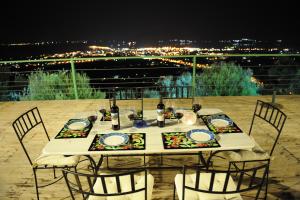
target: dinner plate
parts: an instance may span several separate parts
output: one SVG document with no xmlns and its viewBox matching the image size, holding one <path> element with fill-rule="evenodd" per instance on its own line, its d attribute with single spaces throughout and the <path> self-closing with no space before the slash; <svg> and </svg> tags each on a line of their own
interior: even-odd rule
<svg viewBox="0 0 300 200">
<path fill-rule="evenodd" d="M 231 126 L 233 125 L 233 121 L 230 119 L 226 117 L 222 116 L 210 116 L 212 117 L 208 118 L 208 122 L 210 123 L 216 127 L 220 128 L 223 127 Z"/>
<path fill-rule="evenodd" d="M 215 137 L 214 133 L 208 130 L 204 129 L 193 129 L 187 132 L 187 138 L 188 138 L 195 142 L 207 142 L 214 139 Z"/>
<path fill-rule="evenodd" d="M 90 125 L 90 121 L 86 119 L 74 119 L 70 121 L 64 126 L 68 129 L 71 130 L 82 130 Z"/>
<path fill-rule="evenodd" d="M 110 133 L 106 134 L 99 139 L 100 143 L 111 146 L 117 146 L 122 145 L 127 143 L 129 139 L 129 136 L 127 134 L 119 133 Z"/>
<path fill-rule="evenodd" d="M 211 123 L 216 127 L 226 127 L 230 125 L 229 121 L 224 119 L 215 119 L 211 120 Z"/>
</svg>

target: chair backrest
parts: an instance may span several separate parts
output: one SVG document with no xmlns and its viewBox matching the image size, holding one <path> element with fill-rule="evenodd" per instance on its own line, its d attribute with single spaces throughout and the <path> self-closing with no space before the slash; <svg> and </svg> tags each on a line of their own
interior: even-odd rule
<svg viewBox="0 0 300 200">
<path fill-rule="evenodd" d="M 281 134 L 283 128 L 286 121 L 287 116 L 281 110 L 275 106 L 269 103 L 264 102 L 260 100 L 257 100 L 256 106 L 255 109 L 250 127 L 249 134 L 250 135 L 254 124 L 255 118 L 259 118 L 263 120 L 265 122 L 269 124 L 273 127 L 274 127 L 276 131 L 276 135 L 275 140 L 270 152 L 269 151 L 270 156 L 271 156 L 273 152 L 279 138 Z"/>
<path fill-rule="evenodd" d="M 227 170 L 220 170 L 203 168 L 203 166 L 191 166 L 193 167 L 184 166 L 183 172 L 182 197 L 183 200 L 185 196 L 186 190 L 190 190 L 194 191 L 199 192 L 203 195 L 211 194 L 212 195 L 232 195 L 237 194 L 242 195 L 244 192 L 251 191 L 251 194 L 255 194 L 254 199 L 258 199 L 261 189 L 265 181 L 266 175 L 268 171 L 269 167 L 269 161 L 265 160 L 264 162 L 258 161 L 247 161 L 251 166 L 251 167 L 239 169 L 236 167 L 238 163 L 245 164 L 242 162 L 230 162 Z M 190 176 L 193 175 L 194 181 L 192 185 L 186 181 L 186 176 Z"/>
<path fill-rule="evenodd" d="M 140 192 L 145 191 L 145 200 L 147 200 L 147 169 L 142 169 L 123 173 L 113 174 L 100 174 L 100 175 L 80 173 L 63 169 L 63 174 L 67 185 L 71 195 L 72 199 L 74 199 L 74 192 L 82 194 L 83 198 L 87 199 L 91 196 L 95 196 L 104 197 L 113 196 L 126 195 Z M 135 181 L 136 175 L 144 175 L 145 179 L 144 186 L 136 188 Z M 126 189 L 123 188 L 125 185 Z"/>
<path fill-rule="evenodd" d="M 48 140 L 49 141 L 50 139 L 42 119 L 39 111 L 37 107 L 34 108 L 20 115 L 12 124 L 13 127 L 19 141 L 31 165 L 32 165 L 32 161 L 26 148 L 23 142 L 23 141 L 25 137 L 32 129 L 36 127 L 41 123 L 44 130 Z"/>
</svg>

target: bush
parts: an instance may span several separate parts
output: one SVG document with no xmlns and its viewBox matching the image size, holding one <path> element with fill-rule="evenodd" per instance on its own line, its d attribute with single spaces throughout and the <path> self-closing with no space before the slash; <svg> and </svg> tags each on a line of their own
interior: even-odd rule
<svg viewBox="0 0 300 200">
<path fill-rule="evenodd" d="M 159 98 L 160 96 L 160 95 L 159 91 L 155 90 L 145 89 L 143 93 L 143 97 L 146 98 Z"/>
<path fill-rule="evenodd" d="M 300 69 L 298 69 L 293 77 L 292 76 L 292 81 L 290 85 L 289 84 L 289 88 L 291 92 L 290 94 L 294 93 L 295 94 L 300 94 Z"/>
<path fill-rule="evenodd" d="M 238 96 L 257 95 L 257 90 L 259 89 L 256 83 L 251 82 L 252 71 L 249 69 L 245 70 L 241 67 L 232 63 L 222 63 L 219 65 L 212 65 L 211 68 L 204 69 L 203 73 L 196 76 L 196 96 Z"/>
<path fill-rule="evenodd" d="M 11 72 L 9 67 L 5 66 L 1 66 L 0 69 L 0 101 L 7 100 L 9 100 L 9 96 L 7 91 L 9 90 L 9 84 L 8 86 L 9 78 L 9 73 Z"/>
<path fill-rule="evenodd" d="M 69 73 L 62 71 L 56 73 L 52 73 L 40 71 L 33 73 L 28 77 L 29 83 L 28 88 L 24 92 L 20 99 L 23 100 L 56 100 L 75 99 L 75 94 L 72 79 Z M 78 94 L 78 98 L 83 99 L 105 98 L 105 94 L 92 88 L 89 83 L 90 81 L 89 77 L 85 74 L 76 73 L 77 88 Z"/>
<path fill-rule="evenodd" d="M 189 90 L 191 86 L 192 78 L 191 73 L 187 72 L 186 72 L 179 76 L 180 77 L 167 76 L 162 79 L 159 80 L 158 83 L 159 86 L 162 87 L 162 92 L 163 92 L 165 97 L 172 98 L 176 98 L 176 94 L 178 98 L 179 97 L 183 98 L 184 97 L 188 97 L 188 95 L 191 95 Z"/>
</svg>

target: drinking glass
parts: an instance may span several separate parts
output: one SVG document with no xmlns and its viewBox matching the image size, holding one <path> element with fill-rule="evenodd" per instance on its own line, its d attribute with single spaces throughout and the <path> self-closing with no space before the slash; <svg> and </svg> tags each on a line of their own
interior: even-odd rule
<svg viewBox="0 0 300 200">
<path fill-rule="evenodd" d="M 99 114 L 100 120 L 100 125 L 103 125 L 104 123 L 105 118 L 104 120 L 105 113 L 106 111 L 105 106 L 101 105 L 99 108 L 100 116 Z"/>
<path fill-rule="evenodd" d="M 195 101 L 194 103 L 193 101 L 192 109 L 194 113 L 196 113 L 202 108 L 201 104 L 197 101 Z"/>
<path fill-rule="evenodd" d="M 89 112 L 88 111 L 87 116 L 88 120 L 93 123 L 97 120 L 98 116 L 98 111 L 96 110 L 94 110 Z"/>
<path fill-rule="evenodd" d="M 183 117 L 183 112 L 180 110 L 176 110 L 175 115 L 176 118 L 177 120 L 179 126 L 180 119 Z"/>
</svg>

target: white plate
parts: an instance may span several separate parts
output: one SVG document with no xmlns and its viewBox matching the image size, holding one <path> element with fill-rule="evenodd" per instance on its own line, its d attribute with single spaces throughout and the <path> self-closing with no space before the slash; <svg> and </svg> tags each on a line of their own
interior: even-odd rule
<svg viewBox="0 0 300 200">
<path fill-rule="evenodd" d="M 214 139 L 215 137 L 215 135 L 210 131 L 203 129 L 194 129 L 187 132 L 187 137 L 196 142 L 206 142 Z"/>
<path fill-rule="evenodd" d="M 212 119 L 211 121 L 211 125 L 212 124 L 216 127 L 221 128 L 222 127 L 226 127 L 230 125 L 231 125 L 230 121 L 225 119 Z"/>
<path fill-rule="evenodd" d="M 88 126 L 89 126 L 90 122 L 87 120 L 75 119 L 77 120 L 73 120 L 66 124 L 67 128 L 70 130 L 82 130 Z"/>
<path fill-rule="evenodd" d="M 109 133 L 100 138 L 100 143 L 111 146 L 117 146 L 125 144 L 128 142 L 129 138 L 127 134 L 117 133 Z"/>
</svg>

